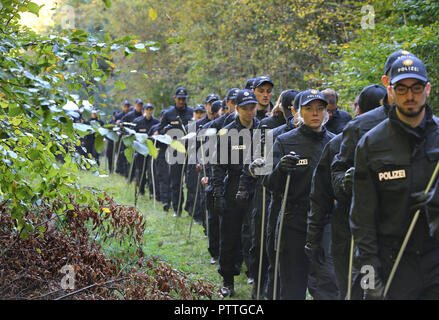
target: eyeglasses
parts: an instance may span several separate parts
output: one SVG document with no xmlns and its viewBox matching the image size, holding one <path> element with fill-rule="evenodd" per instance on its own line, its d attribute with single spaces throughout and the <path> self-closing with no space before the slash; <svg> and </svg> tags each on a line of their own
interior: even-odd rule
<svg viewBox="0 0 439 320">
<path fill-rule="evenodd" d="M 424 83 L 415 83 L 415 84 L 411 86 L 407 86 L 402 84 L 399 84 L 395 86 L 392 86 L 396 94 L 400 95 L 404 95 L 407 94 L 409 89 L 411 90 L 413 94 L 419 94 L 423 92 L 426 86 L 426 84 Z"/>
</svg>

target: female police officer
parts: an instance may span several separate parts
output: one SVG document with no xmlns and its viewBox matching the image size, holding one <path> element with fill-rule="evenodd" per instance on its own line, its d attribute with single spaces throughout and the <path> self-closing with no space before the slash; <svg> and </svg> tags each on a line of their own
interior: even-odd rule
<svg viewBox="0 0 439 320">
<path fill-rule="evenodd" d="M 303 92 L 300 98 L 300 104 L 298 112 L 303 124 L 299 127 L 277 137 L 272 149 L 273 163 L 274 170 L 264 178 L 264 185 L 271 190 L 275 201 L 282 201 L 283 188 L 285 187 L 287 175 L 292 175 L 286 202 L 285 217 L 282 230 L 277 231 L 281 232 L 280 269 L 280 293 L 281 299 L 305 299 L 308 280 L 309 262 L 304 250 L 306 235 L 306 219 L 310 206 L 309 197 L 313 172 L 325 145 L 334 135 L 326 130 L 323 126 L 328 119 L 328 114 L 326 110 L 327 102 L 319 91 L 314 89 Z M 296 155 L 289 154 L 295 152 Z"/>
</svg>

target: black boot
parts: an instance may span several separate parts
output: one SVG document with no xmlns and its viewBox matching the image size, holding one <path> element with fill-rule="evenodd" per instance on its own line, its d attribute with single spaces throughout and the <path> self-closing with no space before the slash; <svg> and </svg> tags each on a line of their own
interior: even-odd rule
<svg viewBox="0 0 439 320">
<path fill-rule="evenodd" d="M 229 278 L 224 278 L 223 286 L 220 290 L 221 294 L 223 297 L 228 297 L 226 296 L 232 297 L 234 294 L 234 278 L 233 276 Z"/>
</svg>

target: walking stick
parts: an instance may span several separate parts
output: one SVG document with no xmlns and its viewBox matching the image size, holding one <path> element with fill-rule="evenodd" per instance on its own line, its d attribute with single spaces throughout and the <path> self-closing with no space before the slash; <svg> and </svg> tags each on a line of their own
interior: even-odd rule
<svg viewBox="0 0 439 320">
<path fill-rule="evenodd" d="M 276 300 L 278 271 L 279 257 L 280 247 L 281 237 L 283 225 L 284 216 L 288 192 L 291 176 L 291 174 L 288 174 L 286 181 L 285 190 L 284 192 L 282 206 L 281 205 L 280 221 L 279 225 L 277 243 L 276 248 L 275 267 L 274 271 L 275 275 L 274 279 L 273 300 Z"/>
<path fill-rule="evenodd" d="M 196 207 L 198 195 L 200 182 L 200 172 L 198 172 L 197 179 L 197 184 L 195 196 L 194 201 L 194 205 L 192 209 L 191 220 L 189 231 L 188 239 L 190 239 L 191 235 L 192 225 L 193 225 L 194 215 Z"/>
<path fill-rule="evenodd" d="M 352 271 L 353 261 L 354 243 L 354 239 L 352 234 L 351 236 L 350 251 L 349 258 L 348 277 L 347 297 L 347 300 L 351 300 L 351 296 L 352 280 Z"/>
<path fill-rule="evenodd" d="M 152 178 L 153 196 L 154 199 L 153 202 L 154 209 L 156 209 L 156 197 L 155 182 L 154 167 L 153 165 L 154 161 L 154 157 L 151 156 L 151 174 Z M 156 141 L 158 140 L 154 140 L 154 147 L 156 147 Z"/>
<path fill-rule="evenodd" d="M 264 241 L 265 218 L 266 196 L 266 190 L 265 186 L 262 186 L 262 210 L 261 225 L 260 246 L 260 251 L 259 262 L 258 275 L 257 292 L 257 296 L 256 296 L 259 301 L 260 298 L 260 290 L 261 282 L 262 268 Z M 264 146 L 264 151 L 263 156 L 265 160 L 266 151 L 265 138 L 265 130 L 267 129 L 267 125 L 263 125 L 262 128 L 264 129 L 262 132 L 261 140 Z"/>
<path fill-rule="evenodd" d="M 392 281 L 405 249 L 415 226 L 420 213 L 421 209 L 418 209 L 415 214 L 410 225 L 401 247 L 398 253 L 397 257 L 393 266 L 385 287 L 383 295 L 383 300 L 387 294 Z M 439 168 L 439 160 L 436 166 L 424 193 L 425 195 L 429 192 L 431 187 L 433 183 L 436 178 Z M 435 188 L 436 190 L 437 184 L 437 180 Z"/>
<path fill-rule="evenodd" d="M 139 192 L 140 194 L 140 189 L 142 184 L 142 180 L 144 176 L 145 171 L 146 161 L 147 157 L 145 156 L 144 155 L 144 159 L 142 167 L 142 172 L 140 176 L 140 179 L 138 179 L 138 188 L 136 188 L 137 191 L 135 199 L 135 206 L 136 208 L 137 200 L 137 196 Z M 137 179 L 136 180 L 137 182 Z"/>
</svg>

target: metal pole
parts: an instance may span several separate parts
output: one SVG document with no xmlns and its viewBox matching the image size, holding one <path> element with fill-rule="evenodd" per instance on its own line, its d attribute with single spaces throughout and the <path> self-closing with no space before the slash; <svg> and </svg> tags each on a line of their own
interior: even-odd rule
<svg viewBox="0 0 439 320">
<path fill-rule="evenodd" d="M 407 233 L 405 237 L 402 245 L 398 253 L 397 257 L 393 266 L 385 287 L 383 296 L 383 300 L 386 297 L 397 268 L 399 264 L 406 247 L 414 228 L 420 213 L 420 209 L 418 209 L 415 214 L 413 218 Z M 425 195 L 429 192 L 431 187 L 433 183 L 436 178 L 439 168 L 439 161 L 438 161 L 436 166 L 425 191 Z"/>
<path fill-rule="evenodd" d="M 278 232 L 277 245 L 276 252 L 275 265 L 274 274 L 275 272 L 274 283 L 273 296 L 273 300 L 276 300 L 278 271 L 279 257 L 280 247 L 281 237 L 283 225 L 284 216 L 286 204 L 288 192 L 291 176 L 291 174 L 288 174 L 284 193 L 282 205 L 281 207 L 280 220 Z"/>
<path fill-rule="evenodd" d="M 350 251 L 349 260 L 348 275 L 347 300 L 351 300 L 351 296 L 352 280 L 352 273 L 353 259 L 354 243 L 354 239 L 352 234 L 351 236 Z"/>
</svg>

